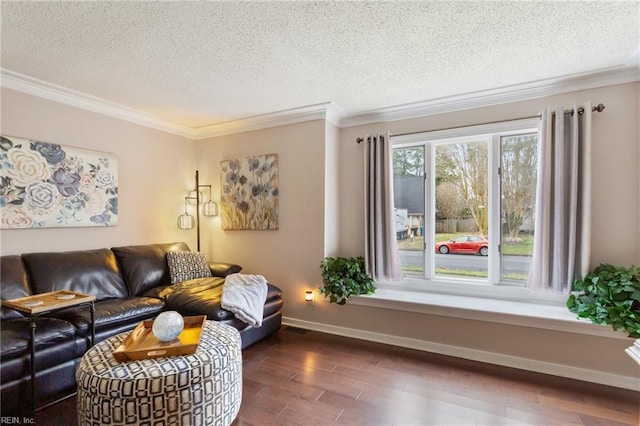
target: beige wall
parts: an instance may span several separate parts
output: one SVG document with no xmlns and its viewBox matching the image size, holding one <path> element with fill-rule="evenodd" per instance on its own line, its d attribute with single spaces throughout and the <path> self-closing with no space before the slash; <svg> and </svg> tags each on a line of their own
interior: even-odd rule
<svg viewBox="0 0 640 426">
<path fill-rule="evenodd" d="M 593 138 L 592 247 L 592 265 L 605 262 L 627 265 L 640 263 L 640 250 L 638 246 L 639 224 L 639 141 L 638 124 L 639 118 L 638 83 L 634 83 L 565 94 L 556 96 L 408 120 L 342 129 L 340 154 L 343 190 L 341 194 L 341 251 L 348 253 L 357 253 L 361 251 L 363 238 L 362 191 L 361 179 L 362 171 L 362 147 L 355 143 L 355 138 L 366 133 L 389 131 L 393 134 L 421 131 L 534 115 L 544 108 L 559 105 L 571 106 L 575 103 L 590 101 L 594 104 L 603 103 L 607 107 L 603 113 L 595 113 L 593 117 Z"/>
<path fill-rule="evenodd" d="M 325 206 L 324 226 L 325 230 L 324 256 L 336 256 L 338 251 L 340 238 L 339 230 L 340 216 L 340 205 L 339 200 L 341 183 L 340 182 L 339 167 L 340 163 L 339 148 L 340 138 L 339 129 L 329 122 L 326 122 L 326 130 L 325 169 L 324 173 L 325 185 L 325 194 L 324 192 Z"/>
<path fill-rule="evenodd" d="M 588 101 L 606 104 L 606 112 L 595 115 L 593 121 L 593 264 L 608 262 L 627 265 L 640 263 L 640 255 L 637 241 L 639 209 L 638 84 L 627 84 L 508 104 L 400 121 L 342 129 L 336 142 L 333 127 L 314 122 L 199 141 L 198 149 L 201 172 L 206 170 L 214 184 L 219 185 L 219 160 L 271 152 L 280 153 L 281 229 L 277 231 L 221 231 L 217 223 L 210 230 L 207 249 L 215 259 L 241 262 L 250 273 L 262 273 L 284 290 L 286 299 L 284 311 L 286 319 L 318 328 L 349 329 L 368 337 L 372 333 L 532 360 L 539 364 L 550 363 L 624 376 L 638 376 L 637 366 L 624 352 L 630 341 L 531 328 L 354 305 L 338 306 L 322 302 L 309 306 L 302 299 L 306 288 L 317 288 L 321 280 L 318 265 L 324 255 L 363 255 L 363 212 L 362 205 L 363 147 L 355 142 L 356 137 L 367 133 L 390 131 L 395 134 L 498 120 L 537 114 L 544 107 Z"/>
<path fill-rule="evenodd" d="M 264 154 L 275 153 L 279 155 L 279 229 L 260 231 L 237 230 L 225 231 L 221 229 L 220 218 L 211 219 L 203 230 L 203 250 L 211 260 L 240 263 L 244 268 L 244 272 L 261 274 L 284 290 L 288 315 L 303 317 L 305 306 L 297 301 L 302 300 L 305 290 L 319 286 L 319 265 L 324 253 L 324 211 L 325 121 L 320 120 L 310 122 L 202 140 L 198 141 L 198 166 L 204 183 L 213 185 L 215 198 L 220 199 L 220 161 Z"/>
<path fill-rule="evenodd" d="M 181 240 L 195 249 L 195 231 L 179 231 L 174 223 L 182 211 L 184 194 L 193 184 L 194 169 L 200 169 L 201 184 L 212 184 L 215 200 L 220 198 L 220 161 L 268 153 L 279 154 L 280 229 L 272 231 L 222 231 L 219 218 L 202 218 L 202 249 L 209 259 L 241 263 L 247 273 L 261 273 L 285 291 L 285 317 L 321 327 L 340 327 L 369 335 L 373 333 L 444 345 L 627 376 L 638 376 L 637 366 L 623 351 L 629 341 L 439 316 L 354 305 L 338 306 L 322 302 L 309 306 L 303 300 L 304 291 L 320 286 L 319 262 L 326 255 L 356 256 L 363 254 L 362 169 L 362 146 L 355 143 L 356 136 L 388 130 L 397 134 L 536 114 L 542 107 L 585 102 L 604 103 L 607 109 L 593 119 L 593 263 L 606 262 L 631 265 L 640 263 L 639 226 L 640 211 L 639 84 L 635 83 L 452 113 L 339 130 L 322 120 L 195 141 L 8 90 L 2 89 L 2 133 L 114 153 L 119 161 L 120 214 L 118 226 L 111 228 L 74 228 L 31 230 L 1 230 L 1 254 L 46 250 L 80 249 Z"/>
<path fill-rule="evenodd" d="M 638 246 L 640 191 L 639 160 L 639 118 L 638 83 L 570 93 L 556 96 L 408 120 L 342 129 L 340 149 L 341 205 L 340 228 L 340 252 L 344 255 L 362 255 L 363 240 L 362 175 L 362 147 L 355 142 L 356 137 L 366 134 L 388 131 L 396 134 L 465 125 L 537 114 L 542 108 L 590 101 L 607 105 L 605 112 L 593 116 L 593 188 L 592 265 L 604 262 L 631 266 L 640 263 L 640 251 Z M 463 347 L 626 376 L 640 377 L 637 365 L 623 352 L 632 340 L 612 339 L 504 325 L 498 325 L 476 321 L 348 305 L 339 310 L 324 306 L 319 307 L 323 314 L 307 315 L 303 319 L 391 335 Z"/>
<path fill-rule="evenodd" d="M 120 245 L 141 244 L 157 242 L 186 241 L 191 247 L 195 247 L 195 233 L 177 229 L 176 223 L 177 217 L 184 209 L 183 197 L 189 187 L 194 185 L 195 142 L 188 139 L 25 94 L 2 88 L 1 134 L 111 153 L 118 158 L 119 200 L 118 225 L 113 227 L 61 228 L 6 230 L 0 230 L 0 251 L 1 255 L 40 251 L 57 251 L 109 247 Z"/>
</svg>

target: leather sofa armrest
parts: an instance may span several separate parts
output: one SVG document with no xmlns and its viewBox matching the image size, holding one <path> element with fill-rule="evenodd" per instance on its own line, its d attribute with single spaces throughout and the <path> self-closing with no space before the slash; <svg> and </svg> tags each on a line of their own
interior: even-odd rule
<svg viewBox="0 0 640 426">
<path fill-rule="evenodd" d="M 237 273 L 242 270 L 242 266 L 235 264 L 215 262 L 208 262 L 208 265 L 211 270 L 213 277 L 221 277 L 223 278 L 230 274 Z"/>
</svg>

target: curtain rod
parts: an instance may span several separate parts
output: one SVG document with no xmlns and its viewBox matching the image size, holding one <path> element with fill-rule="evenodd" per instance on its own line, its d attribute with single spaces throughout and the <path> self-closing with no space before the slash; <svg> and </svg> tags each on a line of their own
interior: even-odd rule
<svg viewBox="0 0 640 426">
<path fill-rule="evenodd" d="M 423 133 L 439 131 L 456 129 L 475 126 L 481 125 L 492 124 L 536 118 L 541 118 L 541 114 L 536 114 L 538 115 L 501 120 L 464 125 L 458 126 L 413 132 L 404 133 L 392 135 L 390 136 L 404 136 Z M 596 106 L 592 106 L 592 112 L 601 112 L 605 109 L 605 105 L 601 103 Z M 578 115 L 583 115 L 585 111 L 583 107 L 579 107 L 577 110 Z M 564 111 L 564 114 L 574 115 L 574 109 Z M 355 140 L 359 144 L 364 141 L 364 138 L 359 137 Z M 368 140 L 369 142 L 370 138 L 369 136 Z"/>
</svg>

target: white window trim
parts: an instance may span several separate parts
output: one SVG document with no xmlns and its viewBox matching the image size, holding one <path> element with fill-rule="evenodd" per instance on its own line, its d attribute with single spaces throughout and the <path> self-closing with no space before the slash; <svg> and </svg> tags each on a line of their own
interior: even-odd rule
<svg viewBox="0 0 640 426">
<path fill-rule="evenodd" d="M 518 283 L 500 283 L 482 282 L 456 277 L 450 279 L 438 276 L 431 280 L 421 276 L 406 275 L 400 282 L 375 282 L 377 289 L 373 295 L 353 296 L 349 299 L 349 304 L 459 318 L 518 326 L 620 339 L 628 339 L 627 334 L 621 331 L 615 331 L 609 326 L 595 324 L 587 319 L 580 319 L 566 307 L 567 295 L 563 295 L 534 291 Z M 479 135 L 494 134 L 492 144 L 497 144 L 495 135 L 538 128 L 538 118 L 528 119 L 420 133 L 392 137 L 393 148 L 417 146 L 429 141 L 431 147 L 440 140 Z M 425 186 L 425 197 L 432 197 L 431 179 Z M 498 224 L 491 222 L 494 240 L 500 223 L 498 217 Z M 499 164 L 499 158 L 490 158 L 492 172 L 498 169 L 491 164 Z M 426 165 L 432 161 L 430 149 L 425 152 Z M 494 194 L 489 204 L 496 209 L 496 198 L 500 194 Z M 434 267 L 425 262 L 425 269 L 427 273 Z M 494 249 L 490 254 L 495 259 L 498 254 L 494 244 Z M 493 265 L 493 275 L 499 273 Z M 492 175 L 490 179 L 499 179 Z M 425 240 L 429 235 L 425 231 Z M 496 150 L 492 150 L 495 156 Z"/>
<path fill-rule="evenodd" d="M 450 280 L 441 276 L 434 277 L 434 258 L 425 252 L 425 275 L 433 279 L 420 276 L 406 275 L 402 281 L 395 283 L 394 287 L 399 287 L 406 290 L 427 290 L 440 293 L 463 296 L 486 297 L 519 301 L 535 301 L 545 303 L 557 303 L 553 295 L 538 294 L 525 288 L 523 283 L 498 282 L 500 271 L 497 244 L 490 244 L 488 272 L 489 276 L 486 283 L 456 277 Z M 536 129 L 539 121 L 536 117 L 520 120 L 494 123 L 391 137 L 393 148 L 411 147 L 425 144 L 425 164 L 431 164 L 425 172 L 433 171 L 433 147 L 445 142 L 451 143 L 458 139 L 463 141 L 470 136 L 477 136 L 481 138 L 488 138 L 486 142 L 491 145 L 500 144 L 500 136 Z M 490 221 L 489 238 L 499 242 L 500 215 L 492 213 L 500 208 L 499 192 L 490 191 L 489 209 Z M 491 149 L 492 155 L 489 159 L 490 180 L 489 184 L 494 186 L 495 181 L 498 180 L 499 150 Z M 431 178 L 425 184 L 425 199 L 434 203 L 435 182 Z M 434 240 L 435 218 L 430 216 L 431 226 L 426 226 L 424 237 L 427 245 Z M 479 289 L 483 292 L 473 291 Z M 429 222 L 425 219 L 425 225 Z"/>
<path fill-rule="evenodd" d="M 449 139 L 459 137 L 461 138 L 469 136 L 496 133 L 524 130 L 538 127 L 539 118 L 521 119 L 520 120 L 486 124 L 435 131 L 409 134 L 405 135 L 391 136 L 392 145 L 402 145 L 434 140 Z"/>
<path fill-rule="evenodd" d="M 464 297 L 479 298 L 509 302 L 530 302 L 538 304 L 557 305 L 564 305 L 568 296 L 531 290 L 519 283 L 511 284 L 496 284 L 458 277 L 452 278 L 440 277 L 432 280 L 428 280 L 420 276 L 406 276 L 398 281 L 384 281 L 375 283 L 376 288 L 384 288 L 392 290 L 404 290 L 414 293 L 441 294 Z"/>
</svg>

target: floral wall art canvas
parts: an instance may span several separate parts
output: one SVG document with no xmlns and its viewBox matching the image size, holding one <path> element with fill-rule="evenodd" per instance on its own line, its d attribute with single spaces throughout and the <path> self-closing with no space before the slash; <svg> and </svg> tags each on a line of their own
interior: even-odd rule
<svg viewBox="0 0 640 426">
<path fill-rule="evenodd" d="M 113 226 L 117 224 L 118 212 L 117 158 L 109 154 L 3 135 L 0 140 L 0 206 L 1 228 L 8 229 L 63 227 Z"/>
<path fill-rule="evenodd" d="M 241 159 L 221 161 L 221 189 L 222 228 L 226 230 L 267 230 L 278 229 L 279 223 L 278 154 L 267 154 Z"/>
</svg>

